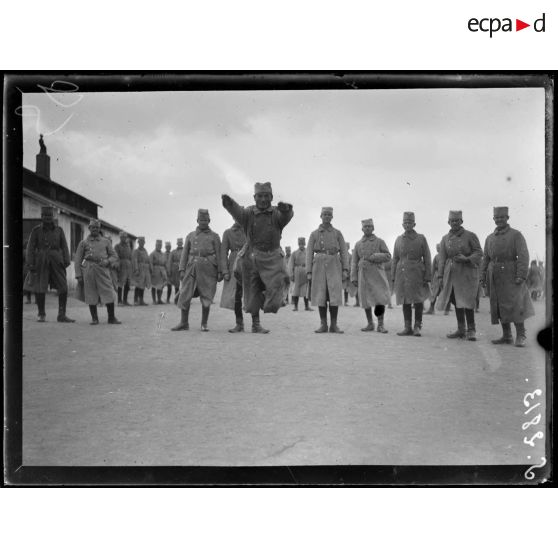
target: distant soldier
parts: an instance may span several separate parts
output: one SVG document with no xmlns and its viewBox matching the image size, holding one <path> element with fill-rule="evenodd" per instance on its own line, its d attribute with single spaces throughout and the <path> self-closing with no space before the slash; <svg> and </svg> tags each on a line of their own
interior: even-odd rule
<svg viewBox="0 0 558 558">
<path fill-rule="evenodd" d="M 358 298 L 358 289 L 349 278 L 345 280 L 344 279 L 343 284 L 344 306 L 349 306 L 348 300 L 349 296 Z M 349 271 L 352 266 L 352 255 L 350 251 L 350 243 L 346 242 L 347 251 L 349 263 Z"/>
<path fill-rule="evenodd" d="M 446 335 L 451 339 L 466 339 L 470 341 L 476 341 L 475 310 L 479 284 L 479 267 L 482 261 L 482 249 L 477 235 L 463 228 L 462 211 L 453 211 L 449 212 L 448 222 L 451 230 L 441 239 L 437 274 L 440 290 L 438 302 L 438 309 L 445 309 L 449 301 L 454 305 L 457 322 L 457 330 Z"/>
<path fill-rule="evenodd" d="M 242 302 L 243 291 L 242 286 L 242 275 L 236 266 L 238 254 L 246 242 L 246 236 L 242 228 L 238 223 L 234 222 L 233 226 L 224 231 L 221 244 L 221 266 L 224 281 L 220 303 L 219 307 L 234 310 L 237 325 L 228 331 L 232 333 L 243 332 L 244 328 Z"/>
<path fill-rule="evenodd" d="M 391 259 L 391 255 L 384 241 L 373 234 L 374 228 L 373 219 L 366 219 L 361 221 L 364 235 L 356 244 L 352 255 L 351 276 L 351 282 L 359 290 L 361 305 L 364 309 L 368 324 L 360 331 L 375 331 L 375 326 L 372 315 L 372 306 L 378 321 L 377 332 L 382 333 L 388 333 L 384 326 L 385 307 L 389 302 L 391 295 L 389 282 L 383 265 Z"/>
<path fill-rule="evenodd" d="M 137 238 L 138 246 L 132 253 L 132 274 L 133 282 L 135 286 L 134 305 L 145 306 L 148 304 L 144 302 L 144 290 L 151 288 L 151 276 L 152 270 L 149 256 L 145 248 L 145 237 L 141 236 Z"/>
<path fill-rule="evenodd" d="M 45 303 L 46 295 L 49 285 L 58 291 L 58 312 L 57 321 L 65 323 L 76 322 L 66 316 L 68 286 L 66 275 L 66 269 L 71 263 L 70 255 L 65 235 L 63 229 L 55 224 L 53 208 L 47 206 L 41 208 L 41 216 L 42 224 L 38 225 L 32 229 L 27 246 L 26 261 L 29 272 L 26 288 L 34 292 L 38 310 L 38 322 L 45 322 L 46 318 Z"/>
<path fill-rule="evenodd" d="M 304 237 L 298 237 L 298 244 L 299 247 L 291 256 L 288 262 L 288 271 L 290 280 L 293 287 L 292 295 L 293 311 L 298 311 L 298 303 L 301 296 L 303 297 L 306 312 L 312 310 L 309 305 L 308 292 L 308 281 L 306 271 L 306 250 Z"/>
<path fill-rule="evenodd" d="M 541 294 L 542 290 L 542 278 L 541 271 L 538 265 L 536 260 L 532 260 L 530 266 L 529 271 L 527 277 L 526 284 L 531 296 L 532 301 L 536 301 Z"/>
<path fill-rule="evenodd" d="M 396 239 L 393 255 L 392 270 L 392 281 L 396 298 L 396 304 L 403 304 L 404 329 L 396 334 L 404 336 L 408 335 L 421 336 L 423 307 L 424 301 L 430 296 L 431 266 L 431 260 L 430 251 L 425 237 L 414 230 L 416 225 L 414 212 L 403 212 L 403 227 L 405 232 Z M 412 327 L 412 308 L 414 304 L 415 320 L 414 327 Z"/>
<path fill-rule="evenodd" d="M 163 304 L 162 297 L 162 291 L 167 282 L 166 257 L 162 250 L 162 240 L 156 240 L 156 246 L 154 251 L 149 255 L 149 259 L 151 268 L 151 291 L 153 304 Z"/>
<path fill-rule="evenodd" d="M 127 233 L 124 231 L 119 231 L 120 242 L 115 245 L 114 249 L 118 257 L 118 288 L 117 292 L 118 300 L 118 305 L 130 306 L 127 300 L 130 287 L 130 282 L 132 275 L 132 251 L 129 242 Z"/>
<path fill-rule="evenodd" d="M 216 292 L 217 282 L 222 281 L 222 276 L 220 259 L 221 253 L 221 244 L 219 236 L 209 228 L 210 218 L 208 209 L 199 209 L 197 221 L 198 227 L 187 236 L 179 265 L 181 282 L 179 298 L 177 303 L 181 311 L 181 319 L 179 324 L 171 329 L 174 331 L 189 330 L 188 322 L 190 306 L 192 298 L 199 296 L 202 306 L 201 331 L 208 332 L 208 319 L 211 305 Z"/>
<path fill-rule="evenodd" d="M 503 334 L 501 338 L 492 341 L 493 344 L 513 344 L 511 322 L 515 323 L 516 333 L 515 347 L 524 347 L 526 343 L 526 333 L 524 321 L 535 314 L 525 281 L 528 273 L 529 257 L 527 246 L 522 234 L 508 225 L 509 212 L 507 207 L 495 207 L 493 213 L 496 230 L 486 238 L 481 273 L 484 284 L 489 286 L 491 317 L 492 324 L 501 323 Z"/>
<path fill-rule="evenodd" d="M 75 272 L 76 278 L 84 290 L 85 302 L 89 307 L 92 320 L 91 325 L 99 325 L 97 307 L 99 303 L 107 305 L 108 324 L 118 324 L 122 323 L 115 317 L 114 300 L 114 286 L 109 267 L 116 262 L 118 257 L 109 239 L 100 234 L 101 226 L 99 219 L 91 219 L 89 226 L 90 234 L 79 243 L 75 255 Z"/>
<path fill-rule="evenodd" d="M 172 250 L 172 246 L 170 241 L 165 241 L 165 252 L 163 253 L 165 257 L 165 266 L 167 278 L 165 285 L 167 287 L 167 291 L 166 304 L 170 303 L 170 298 L 172 294 L 171 268 Z"/>
<path fill-rule="evenodd" d="M 252 332 L 265 334 L 270 332 L 261 326 L 259 316 L 260 308 L 266 313 L 276 313 L 284 303 L 284 288 L 290 284 L 280 243 L 283 228 L 289 223 L 293 216 L 292 204 L 280 202 L 276 206 L 272 206 L 273 194 L 270 182 L 256 183 L 254 187 L 255 206 L 242 207 L 226 194 L 222 196 L 223 206 L 242 227 L 247 237 L 247 243 L 237 256 L 242 276 L 242 281 L 245 311 L 252 315 Z"/>
<path fill-rule="evenodd" d="M 179 292 L 180 286 L 180 280 L 179 265 L 183 249 L 183 239 L 178 237 L 177 242 L 177 247 L 171 252 L 170 261 L 170 269 L 169 276 L 170 282 L 174 288 L 175 292 L 175 296 L 174 301 L 176 303 L 178 299 Z"/>
<path fill-rule="evenodd" d="M 321 325 L 315 333 L 324 333 L 328 331 L 327 320 L 327 305 L 329 302 L 330 320 L 329 333 L 344 333 L 337 327 L 338 309 L 342 302 L 342 283 L 349 275 L 349 263 L 346 243 L 341 232 L 332 226 L 333 212 L 333 207 L 322 207 L 321 216 L 322 223 L 317 230 L 312 232 L 309 239 L 306 260 L 307 279 L 312 282 L 311 297 L 312 305 L 318 305 Z"/>
</svg>

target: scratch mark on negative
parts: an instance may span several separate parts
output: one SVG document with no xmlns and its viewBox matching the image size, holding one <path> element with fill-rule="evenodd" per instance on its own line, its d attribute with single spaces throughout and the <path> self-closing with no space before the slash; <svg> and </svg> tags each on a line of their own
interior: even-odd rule
<svg viewBox="0 0 558 558">
<path fill-rule="evenodd" d="M 273 453 L 268 456 L 270 457 L 274 457 L 279 455 L 292 448 L 299 443 L 305 439 L 304 437 L 300 437 L 292 443 L 287 445 Z"/>
</svg>

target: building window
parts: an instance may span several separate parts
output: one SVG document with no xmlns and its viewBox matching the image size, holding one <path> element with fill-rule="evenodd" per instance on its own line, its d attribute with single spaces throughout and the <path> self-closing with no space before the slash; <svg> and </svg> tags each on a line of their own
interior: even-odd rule
<svg viewBox="0 0 558 558">
<path fill-rule="evenodd" d="M 79 244 L 83 239 L 83 228 L 81 224 L 76 222 L 71 222 L 71 256 L 73 260 L 73 258 Z"/>
</svg>

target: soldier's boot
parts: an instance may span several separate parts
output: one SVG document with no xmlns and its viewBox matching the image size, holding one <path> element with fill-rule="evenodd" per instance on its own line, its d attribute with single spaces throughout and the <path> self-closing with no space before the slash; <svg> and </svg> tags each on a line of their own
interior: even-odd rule
<svg viewBox="0 0 558 558">
<path fill-rule="evenodd" d="M 139 304 L 139 288 L 135 287 L 134 290 L 134 300 L 133 302 L 134 306 L 140 305 Z"/>
<path fill-rule="evenodd" d="M 329 329 L 330 334 L 331 333 L 342 334 L 345 332 L 337 326 L 338 307 L 336 306 L 331 306 L 330 304 L 330 317 L 331 321 Z"/>
<path fill-rule="evenodd" d="M 69 323 L 73 323 L 76 321 L 66 316 L 67 293 L 61 293 L 58 295 L 59 301 L 59 307 L 57 319 L 58 322 Z"/>
<path fill-rule="evenodd" d="M 157 304 L 163 304 L 162 297 L 162 289 L 158 289 L 157 292 Z"/>
<path fill-rule="evenodd" d="M 171 329 L 171 331 L 174 331 L 189 330 L 189 326 L 188 322 L 189 316 L 189 306 L 186 310 L 182 309 L 181 310 L 181 319 L 179 324 Z"/>
<path fill-rule="evenodd" d="M 524 322 L 515 322 L 516 334 L 515 346 L 518 347 L 525 347 L 526 345 L 526 332 L 524 324 Z"/>
<path fill-rule="evenodd" d="M 377 317 L 378 319 L 377 333 L 382 333 L 386 334 L 389 332 L 388 331 L 384 326 L 384 315 L 381 315 Z"/>
<path fill-rule="evenodd" d="M 491 341 L 492 343 L 497 345 L 502 344 L 513 344 L 513 340 L 511 328 L 511 323 L 502 323 L 502 329 L 503 333 L 501 338 L 497 339 Z"/>
<path fill-rule="evenodd" d="M 137 303 L 141 306 L 145 306 L 149 305 L 144 301 L 144 289 L 139 289 L 138 298 L 139 296 L 139 303 Z"/>
<path fill-rule="evenodd" d="M 241 318 L 237 317 L 236 320 L 236 324 L 234 328 L 227 330 L 231 333 L 244 332 L 244 324 L 242 316 Z"/>
<path fill-rule="evenodd" d="M 122 301 L 124 306 L 128 306 L 130 305 L 127 300 L 129 292 L 130 289 L 128 285 L 126 284 L 123 289 L 123 301 Z"/>
<path fill-rule="evenodd" d="M 123 303 L 122 298 L 122 287 L 118 287 L 117 290 L 117 302 L 118 306 L 122 306 Z"/>
<path fill-rule="evenodd" d="M 262 327 L 260 321 L 259 315 L 252 315 L 252 326 L 251 330 L 253 334 L 254 333 L 266 334 L 270 332 L 271 331 L 267 329 Z"/>
<path fill-rule="evenodd" d="M 298 311 L 298 308 L 299 296 L 292 296 L 293 307 L 293 311 Z"/>
<path fill-rule="evenodd" d="M 466 339 L 470 341 L 476 341 L 476 331 L 475 318 L 474 313 L 476 312 L 472 309 L 465 309 L 465 315 L 467 326 Z"/>
<path fill-rule="evenodd" d="M 373 322 L 372 312 L 371 308 L 366 308 L 365 311 L 366 316 L 367 320 L 367 324 L 365 327 L 361 328 L 361 331 L 365 332 L 374 331 L 375 329 L 374 320 Z"/>
<path fill-rule="evenodd" d="M 397 331 L 397 335 L 402 336 L 408 336 L 413 335 L 413 330 L 411 326 L 411 321 L 409 320 L 405 320 L 404 324 L 404 328 L 402 331 L 398 332 Z"/>
<path fill-rule="evenodd" d="M 320 326 L 316 331 L 315 329 L 315 333 L 324 333 L 328 332 L 327 315 L 327 308 L 324 306 L 319 306 L 319 312 L 321 325 Z"/>
<path fill-rule="evenodd" d="M 306 297 L 304 297 L 305 311 L 313 311 L 313 310 L 309 305 L 309 299 Z"/>
<path fill-rule="evenodd" d="M 152 287 L 151 289 L 152 303 L 155 304 L 156 304 L 156 289 Z"/>
<path fill-rule="evenodd" d="M 466 336 L 465 313 L 463 308 L 457 308 L 456 306 L 455 313 L 456 311 L 457 326 L 457 330 L 453 332 L 446 335 L 447 338 L 452 339 L 464 339 Z"/>
<path fill-rule="evenodd" d="M 412 333 L 414 335 L 412 336 L 421 337 L 422 322 L 415 321 L 415 322 Z"/>
<path fill-rule="evenodd" d="M 115 312 L 114 303 L 108 303 L 107 305 L 108 321 L 109 324 L 117 325 L 121 324 L 121 320 L 120 322 L 115 316 Z"/>
<path fill-rule="evenodd" d="M 202 332 L 207 332 L 209 331 L 208 326 L 208 320 L 210 309 L 209 305 L 208 307 L 203 306 L 202 308 L 201 329 Z"/>
<path fill-rule="evenodd" d="M 89 325 L 98 325 L 99 323 L 98 314 L 96 305 L 89 305 L 89 308 L 92 320 Z"/>
<path fill-rule="evenodd" d="M 36 293 L 35 297 L 38 308 L 38 317 L 37 321 L 40 322 L 45 322 L 46 320 L 45 303 L 46 294 L 44 293 Z"/>
</svg>

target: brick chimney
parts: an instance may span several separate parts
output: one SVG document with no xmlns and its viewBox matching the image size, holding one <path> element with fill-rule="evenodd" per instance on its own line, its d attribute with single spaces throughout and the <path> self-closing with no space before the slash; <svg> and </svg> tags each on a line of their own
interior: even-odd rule
<svg viewBox="0 0 558 558">
<path fill-rule="evenodd" d="M 40 152 L 36 156 L 36 173 L 50 180 L 50 157 L 47 153 L 46 145 L 43 140 L 43 136 L 44 135 L 40 134 L 39 144 L 40 146 Z"/>
</svg>

